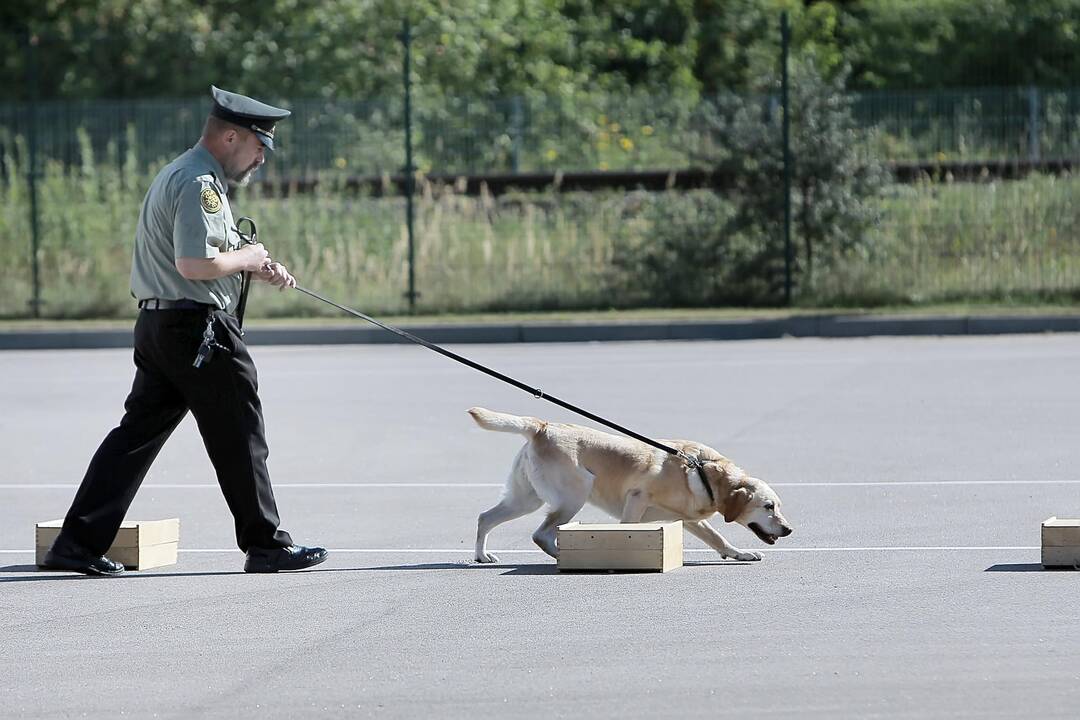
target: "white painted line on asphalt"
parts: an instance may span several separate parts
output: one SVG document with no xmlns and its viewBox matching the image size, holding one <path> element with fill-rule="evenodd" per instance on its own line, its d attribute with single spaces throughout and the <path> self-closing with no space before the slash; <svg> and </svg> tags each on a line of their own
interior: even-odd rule
<svg viewBox="0 0 1080 720">
<path fill-rule="evenodd" d="M 845 487 L 886 486 L 947 486 L 986 485 L 1047 485 L 1054 484 L 1073 485 L 1080 484 L 1080 480 L 947 480 L 945 481 L 870 481 L 785 483 L 781 482 L 769 483 L 773 487 Z"/>
<path fill-rule="evenodd" d="M 769 483 L 773 487 L 795 488 L 806 487 L 879 487 L 902 486 L 940 486 L 999 485 L 1080 485 L 1080 479 L 1063 480 L 955 480 L 933 481 L 884 481 L 820 482 L 791 483 L 779 482 Z M 349 489 L 394 488 L 503 488 L 505 483 L 404 483 L 273 483 L 273 488 L 302 489 L 326 489 L 330 488 Z M 77 489 L 77 484 L 62 484 L 0 483 L 1 490 Z M 219 485 L 215 483 L 152 483 L 141 486 L 150 489 L 218 489 Z"/>
<path fill-rule="evenodd" d="M 869 546 L 862 547 L 755 548 L 756 551 L 767 553 L 804 552 L 809 553 L 852 552 L 893 552 L 996 551 L 1039 550 L 1040 546 Z M 347 554 L 462 554 L 471 556 L 472 552 L 471 548 L 330 548 L 328 552 Z M 241 553 L 237 548 L 215 549 L 197 549 L 179 548 L 178 553 L 212 554 Z M 496 554 L 543 554 L 540 549 L 520 549 L 500 550 L 496 549 L 491 551 Z M 0 554 L 34 554 L 33 550 L 0 549 Z M 716 553 L 716 551 L 708 548 L 686 548 L 683 553 Z"/>
<path fill-rule="evenodd" d="M 334 488 L 474 488 L 480 487 L 487 488 L 499 488 L 504 487 L 504 483 L 272 483 L 274 489 L 285 488 L 313 488 L 317 489 Z M 219 489 L 219 485 L 215 483 L 163 483 L 161 484 L 146 484 L 141 488 L 152 489 Z M 0 490 L 15 489 L 77 489 L 77 484 L 0 484 Z"/>
<path fill-rule="evenodd" d="M 800 552 L 878 552 L 901 551 L 991 551 L 1018 550 L 1039 550 L 1039 546 L 871 546 L 869 547 L 818 547 L 796 548 L 755 548 L 756 551 L 767 553 Z M 435 554 L 464 553 L 471 555 L 471 548 L 339 548 L 328 551 L 346 554 L 358 554 L 431 553 Z M 542 550 L 538 549 L 490 550 L 495 554 L 543 554 Z M 213 549 L 180 549 L 179 552 L 208 553 L 239 552 L 239 550 Z M 717 553 L 711 548 L 685 548 L 683 553 Z"/>
</svg>

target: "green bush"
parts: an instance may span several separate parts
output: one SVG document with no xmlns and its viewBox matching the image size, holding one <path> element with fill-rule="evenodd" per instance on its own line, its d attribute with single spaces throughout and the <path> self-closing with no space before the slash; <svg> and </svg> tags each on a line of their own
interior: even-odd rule
<svg viewBox="0 0 1080 720">
<path fill-rule="evenodd" d="M 767 303 L 775 294 L 759 264 L 763 256 L 754 240 L 747 235 L 727 232 L 736 212 L 731 203 L 707 190 L 684 193 L 637 193 L 630 197 L 618 228 L 608 280 L 614 305 L 626 307 L 649 305 L 678 307 L 720 305 L 753 305 Z"/>
<path fill-rule="evenodd" d="M 878 197 L 889 176 L 884 163 L 869 150 L 876 145 L 872 132 L 857 127 L 851 112 L 851 98 L 843 92 L 845 72 L 827 79 L 811 60 L 793 67 L 790 98 L 791 230 L 793 278 L 796 294 L 813 295 L 816 257 L 852 251 L 869 242 L 870 230 L 879 219 Z M 774 301 L 781 300 L 785 268 L 784 201 L 785 182 L 782 137 L 782 109 L 776 95 L 752 99 L 730 95 L 720 104 L 703 108 L 714 135 L 711 152 L 702 153 L 701 160 L 732 180 L 732 188 L 724 194 L 736 208 L 723 234 L 753 238 L 759 254 L 750 263 L 760 274 Z"/>
</svg>

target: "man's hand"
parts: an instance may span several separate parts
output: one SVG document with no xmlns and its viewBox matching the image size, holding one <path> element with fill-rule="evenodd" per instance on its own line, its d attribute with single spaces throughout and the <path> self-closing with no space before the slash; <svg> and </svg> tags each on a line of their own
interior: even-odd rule
<svg viewBox="0 0 1080 720">
<path fill-rule="evenodd" d="M 244 255 L 245 270 L 255 273 L 261 273 L 262 271 L 270 261 L 268 253 L 262 243 L 253 243 L 244 246 L 235 252 Z"/>
<path fill-rule="evenodd" d="M 266 263 L 253 275 L 258 279 L 281 289 L 297 287 L 295 279 L 283 264 L 273 261 L 268 258 Z"/>
</svg>

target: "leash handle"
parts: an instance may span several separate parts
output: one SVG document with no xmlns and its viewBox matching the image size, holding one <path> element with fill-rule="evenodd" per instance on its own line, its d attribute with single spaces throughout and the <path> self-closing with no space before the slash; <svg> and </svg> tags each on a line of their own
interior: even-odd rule
<svg viewBox="0 0 1080 720">
<path fill-rule="evenodd" d="M 253 219 L 245 216 L 238 219 L 234 229 L 242 241 L 243 245 L 253 244 L 257 242 L 257 227 Z M 236 315 L 241 334 L 243 334 L 243 320 L 248 296 L 250 289 L 251 275 L 251 271 L 244 271 L 243 276 L 240 296 L 237 304 Z M 239 229 L 242 223 L 246 223 L 250 225 L 250 232 L 246 233 Z"/>
</svg>

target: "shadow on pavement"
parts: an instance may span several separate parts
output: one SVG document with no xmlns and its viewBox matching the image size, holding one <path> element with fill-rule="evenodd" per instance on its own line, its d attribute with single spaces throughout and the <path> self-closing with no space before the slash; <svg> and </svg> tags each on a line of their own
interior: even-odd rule
<svg viewBox="0 0 1080 720">
<path fill-rule="evenodd" d="M 509 568 L 506 572 L 499 573 L 502 575 L 559 575 L 558 566 L 553 563 L 549 564 L 540 564 L 501 565 L 497 564 L 489 567 L 494 567 L 502 569 Z"/>
<path fill-rule="evenodd" d="M 61 580 L 98 579 L 102 577 L 61 570 L 46 570 L 40 569 L 35 565 L 13 565 L 0 567 L 0 573 L 34 573 L 30 575 L 23 575 L 15 577 L 0 577 L 0 583 L 27 582 Z M 111 579 L 214 576 L 227 575 L 244 575 L 244 571 L 211 571 L 189 572 L 158 572 L 154 573 L 130 570 Z"/>
<path fill-rule="evenodd" d="M 477 565 L 474 563 L 463 561 L 457 562 L 441 562 L 427 563 L 405 564 L 381 566 L 370 566 L 364 567 L 327 569 L 328 571 L 339 570 L 366 571 L 392 571 L 396 570 L 400 571 L 413 570 L 440 570 L 467 569 Z"/>
<path fill-rule="evenodd" d="M 985 572 L 1040 572 L 1044 570 L 1043 566 L 1039 563 L 1008 563 L 1004 564 L 996 564 L 986 568 Z M 1062 568 L 1061 569 L 1070 570 L 1073 568 Z"/>
<path fill-rule="evenodd" d="M 470 561 L 461 561 L 457 562 L 425 563 L 416 564 L 383 566 L 360 568 L 352 568 L 356 570 L 467 570 L 505 570 L 502 575 L 524 575 L 557 574 L 557 567 L 553 564 L 511 564 L 503 563 L 483 564 Z"/>
<path fill-rule="evenodd" d="M 283 572 L 282 575 L 335 573 L 340 572 L 457 570 L 481 570 L 501 571 L 500 575 L 559 575 L 560 571 L 555 563 L 537 563 L 515 564 L 504 563 L 482 564 L 471 561 L 457 561 L 356 567 L 314 568 L 292 572 Z M 93 579 L 98 577 L 63 571 L 40 570 L 35 564 L 0 566 L 0 573 L 20 574 L 14 577 L 0 577 L 0 583 Z M 249 574 L 240 570 L 157 572 L 129 571 L 113 579 L 140 578 L 209 577 Z M 757 563 L 718 560 L 685 562 L 684 567 L 737 566 L 749 566 Z M 1043 569 L 1040 564 L 996 565 L 986 571 L 1035 571 Z M 561 574 L 632 574 L 640 571 L 565 571 Z"/>
</svg>

